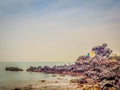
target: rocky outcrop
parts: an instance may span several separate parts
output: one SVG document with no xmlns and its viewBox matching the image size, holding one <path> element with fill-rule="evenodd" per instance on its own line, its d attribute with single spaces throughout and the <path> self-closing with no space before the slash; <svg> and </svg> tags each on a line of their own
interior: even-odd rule
<svg viewBox="0 0 120 90">
<path fill-rule="evenodd" d="M 5 70 L 8 71 L 22 71 L 24 70 L 17 67 L 6 67 Z"/>
<path fill-rule="evenodd" d="M 71 82 L 76 82 L 80 84 L 89 83 L 92 83 L 86 79 L 90 79 L 92 82 L 93 83 L 99 83 L 100 88 L 104 88 L 101 90 L 106 90 L 104 89 L 113 87 L 117 89 L 115 90 L 120 90 L 120 60 L 117 60 L 113 61 L 110 59 L 110 55 L 112 52 L 113 51 L 108 48 L 107 49 L 107 44 L 103 44 L 103 45 L 92 48 L 92 51 L 95 52 L 95 56 L 91 58 L 90 56 L 80 56 L 75 63 L 75 64 L 68 65 L 64 65 L 56 66 L 56 65 L 52 67 L 44 66 L 45 67 L 38 66 L 40 67 L 32 67 L 32 66 L 26 70 L 28 71 L 35 72 L 39 72 L 54 73 L 61 74 L 78 75 L 82 75 L 86 78 L 75 80 L 71 80 Z"/>
</svg>

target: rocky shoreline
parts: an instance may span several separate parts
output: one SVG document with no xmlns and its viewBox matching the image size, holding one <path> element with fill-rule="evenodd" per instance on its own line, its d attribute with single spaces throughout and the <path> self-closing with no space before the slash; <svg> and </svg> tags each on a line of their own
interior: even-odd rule
<svg viewBox="0 0 120 90">
<path fill-rule="evenodd" d="M 80 67 L 77 65 L 76 64 L 71 66 L 75 68 L 70 70 L 67 69 L 67 70 L 60 69 L 60 68 L 56 70 L 57 69 L 53 70 L 55 69 L 49 67 L 49 68 L 45 66 L 45 67 L 37 69 L 38 67 L 37 68 L 33 67 L 30 67 L 30 69 L 26 71 L 38 72 L 42 72 L 56 74 L 60 74 L 64 75 L 66 74 L 73 75 L 77 75 L 81 77 L 81 79 L 79 79 L 71 80 L 72 83 L 78 83 L 78 85 L 89 84 L 91 85 L 92 83 L 93 87 L 96 83 L 98 84 L 98 88 L 102 88 L 99 90 L 106 90 L 106 88 L 114 88 L 112 87 L 116 88 L 112 90 L 119 90 L 120 88 L 120 62 L 118 61 L 114 61 L 114 62 L 103 60 L 101 64 L 99 63 L 97 62 L 99 61 L 89 62 L 89 64 L 85 62 L 81 62 L 84 64 L 80 65 Z M 59 67 L 63 67 L 65 66 L 61 66 Z M 76 67 L 76 65 L 77 66 L 77 70 Z M 78 68 L 79 67 L 79 70 Z"/>
<path fill-rule="evenodd" d="M 92 55 L 89 54 L 87 55 L 80 56 L 74 64 L 66 65 L 62 65 L 58 66 L 54 65 L 53 67 L 45 66 L 42 67 L 42 66 L 35 67 L 31 66 L 25 71 L 30 72 L 41 72 L 55 74 L 60 74 L 64 76 L 65 75 L 71 75 L 80 76 L 80 79 L 73 79 L 68 83 L 76 84 L 79 89 L 86 90 L 120 90 L 120 57 L 118 56 L 111 56 L 112 52 L 112 50 L 109 50 L 111 49 L 107 47 L 107 44 L 103 44 L 103 45 L 92 48 Z M 38 90 L 36 89 L 31 87 L 32 86 L 27 86 L 27 87 L 16 89 L 13 90 Z M 16 69 L 11 69 L 9 68 L 7 69 L 12 71 L 17 70 L 22 70 L 18 68 Z M 65 89 L 68 90 L 78 90 L 76 89 Z M 45 90 L 53 90 L 51 89 L 42 89 Z M 32 89 L 23 89 L 25 88 L 29 88 L 29 87 Z M 87 87 L 84 87 L 85 86 Z"/>
<path fill-rule="evenodd" d="M 112 52 L 107 46 L 107 44 L 103 44 L 103 45 L 92 48 L 91 52 L 92 51 L 95 53 L 94 57 L 86 56 L 80 56 L 75 63 L 75 64 L 67 65 L 55 66 L 51 67 L 46 66 L 42 67 L 41 66 L 35 67 L 32 66 L 26 70 L 29 72 L 42 72 L 56 74 L 62 74 L 77 75 L 82 77 L 82 79 L 74 80 L 73 81 L 79 84 L 94 84 L 98 83 L 100 90 L 107 90 L 114 87 L 115 89 L 113 90 L 120 90 L 120 59 L 118 56 L 117 58 L 110 56 Z M 114 58 L 116 59 L 113 59 Z"/>
</svg>

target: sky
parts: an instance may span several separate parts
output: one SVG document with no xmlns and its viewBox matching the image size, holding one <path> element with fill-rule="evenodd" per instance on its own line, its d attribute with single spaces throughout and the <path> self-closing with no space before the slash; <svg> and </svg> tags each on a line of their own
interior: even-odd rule
<svg viewBox="0 0 120 90">
<path fill-rule="evenodd" d="M 110 47 L 113 51 L 114 53 L 118 53 L 120 54 L 120 22 L 120 0 L 0 0 L 0 61 L 3 62 L 14 62 L 12 61 L 21 62 L 25 62 L 29 61 L 34 62 L 34 61 L 41 62 L 70 62 L 74 61 L 81 55 L 83 55 L 90 51 L 92 47 L 100 45 L 104 43 L 107 43 L 109 48 Z"/>
</svg>

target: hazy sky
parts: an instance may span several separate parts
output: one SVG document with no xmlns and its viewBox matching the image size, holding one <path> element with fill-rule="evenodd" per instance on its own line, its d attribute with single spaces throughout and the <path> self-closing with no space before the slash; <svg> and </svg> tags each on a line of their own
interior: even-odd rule
<svg viewBox="0 0 120 90">
<path fill-rule="evenodd" d="M 109 47 L 116 53 L 120 53 L 120 0 L 0 0 L 0 61 L 55 61 L 75 61 L 80 54 L 85 54 L 90 51 L 90 50 L 93 46 L 100 45 L 105 42 L 106 43 L 108 43 Z"/>
</svg>

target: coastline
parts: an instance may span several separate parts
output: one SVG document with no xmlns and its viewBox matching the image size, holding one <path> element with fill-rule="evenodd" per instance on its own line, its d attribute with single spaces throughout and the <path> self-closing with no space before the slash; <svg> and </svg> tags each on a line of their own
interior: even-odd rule
<svg viewBox="0 0 120 90">
<path fill-rule="evenodd" d="M 25 85 L 20 87 L 19 85 L 14 87 L 10 89 L 15 90 L 54 90 L 93 90 L 115 90 L 119 90 L 120 88 L 120 58 L 119 56 L 115 56 L 115 57 L 109 55 L 113 52 L 109 48 L 105 47 L 107 46 L 107 44 L 103 44 L 102 46 L 93 47 L 91 51 L 94 51 L 95 56 L 93 57 L 85 55 L 84 56 L 80 56 L 74 64 L 65 65 L 67 64 L 61 65 L 55 65 L 51 67 L 46 65 L 44 66 L 30 66 L 24 73 L 20 72 L 21 71 L 23 71 L 23 69 L 16 67 L 6 67 L 5 70 L 7 71 L 18 72 L 19 71 L 19 75 L 17 72 L 16 74 L 16 75 L 18 74 L 17 78 L 18 77 L 22 75 L 28 74 L 32 75 L 32 79 L 36 79 L 38 82 Z M 37 77 L 41 77 L 41 79 L 35 78 Z M 44 73 L 42 78 L 40 75 L 43 75 L 41 74 Z M 28 81 L 32 80 L 29 77 Z M 71 76 L 71 77 L 66 76 L 68 75 Z M 80 78 L 75 78 L 78 76 Z M 4 89 L 5 90 L 5 87 L 3 87 Z M 73 79 L 72 76 L 74 77 Z M 50 79 L 52 80 L 49 80 Z"/>
<path fill-rule="evenodd" d="M 74 90 L 75 87 L 72 85 L 76 85 L 69 82 L 71 78 L 67 79 L 63 76 L 63 78 L 57 78 L 53 80 L 41 80 L 37 81 L 37 83 L 24 85 L 26 84 L 24 82 L 22 86 L 22 83 L 21 85 L 7 86 L 2 86 L 1 85 L 0 90 Z"/>
</svg>

